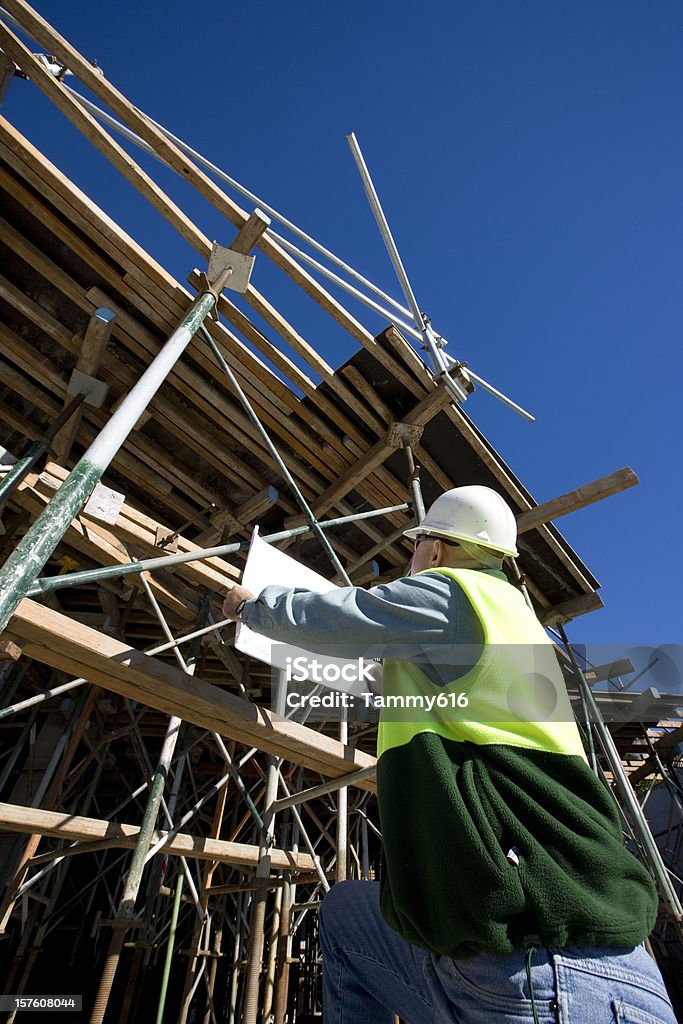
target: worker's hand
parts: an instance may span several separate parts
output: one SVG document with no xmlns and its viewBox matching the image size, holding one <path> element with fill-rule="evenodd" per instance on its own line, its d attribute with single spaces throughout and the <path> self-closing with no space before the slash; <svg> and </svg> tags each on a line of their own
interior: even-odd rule
<svg viewBox="0 0 683 1024">
<path fill-rule="evenodd" d="M 228 591 L 223 604 L 223 613 L 225 617 L 238 621 L 240 617 L 235 611 L 242 601 L 253 599 L 255 595 L 245 587 L 236 584 Z"/>
</svg>

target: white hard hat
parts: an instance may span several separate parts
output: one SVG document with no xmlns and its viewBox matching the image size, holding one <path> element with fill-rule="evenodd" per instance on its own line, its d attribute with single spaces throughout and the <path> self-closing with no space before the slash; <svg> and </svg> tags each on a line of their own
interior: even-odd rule
<svg viewBox="0 0 683 1024">
<path fill-rule="evenodd" d="M 518 554 L 516 547 L 517 529 L 514 514 L 503 498 L 495 491 L 485 486 L 471 485 L 451 489 L 443 493 L 431 506 L 420 524 L 404 532 L 404 536 L 414 539 L 418 536 L 423 535 L 470 542 L 513 556 Z"/>
</svg>

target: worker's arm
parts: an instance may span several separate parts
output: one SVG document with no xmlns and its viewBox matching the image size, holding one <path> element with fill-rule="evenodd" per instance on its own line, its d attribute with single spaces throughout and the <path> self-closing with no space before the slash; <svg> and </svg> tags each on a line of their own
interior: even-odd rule
<svg viewBox="0 0 683 1024">
<path fill-rule="evenodd" d="M 324 594 L 275 586 L 267 587 L 258 597 L 247 599 L 241 614 L 241 622 L 274 640 L 292 644 L 313 652 L 335 656 L 375 658 L 386 657 L 404 658 L 422 649 L 445 643 L 478 643 L 480 639 L 478 624 L 462 591 L 453 581 L 439 574 L 421 574 L 366 590 L 353 587 L 336 589 Z"/>
</svg>

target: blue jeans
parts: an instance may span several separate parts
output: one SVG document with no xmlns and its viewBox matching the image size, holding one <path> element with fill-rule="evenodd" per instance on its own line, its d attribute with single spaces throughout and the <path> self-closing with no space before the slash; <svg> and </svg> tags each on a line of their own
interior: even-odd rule
<svg viewBox="0 0 683 1024">
<path fill-rule="evenodd" d="M 323 1024 L 392 1024 L 394 1013 L 410 1024 L 533 1024 L 523 951 L 503 957 L 482 954 L 459 961 L 432 954 L 405 941 L 383 921 L 379 907 L 379 883 L 351 881 L 335 885 L 322 903 L 320 914 L 320 941 L 323 953 Z M 634 948 L 540 948 L 533 956 L 532 979 L 537 1012 L 540 1024 L 677 1024 L 658 967 L 642 945 Z"/>
</svg>

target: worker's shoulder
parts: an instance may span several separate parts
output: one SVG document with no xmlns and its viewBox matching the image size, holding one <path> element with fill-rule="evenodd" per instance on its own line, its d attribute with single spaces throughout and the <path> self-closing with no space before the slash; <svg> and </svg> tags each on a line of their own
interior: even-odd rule
<svg viewBox="0 0 683 1024">
<path fill-rule="evenodd" d="M 408 604 L 415 603 L 427 603 L 432 599 L 439 599 L 449 601 L 458 600 L 465 595 L 460 585 L 452 576 L 435 571 L 427 571 L 411 576 L 402 577 L 394 581 L 376 588 L 384 597 Z"/>
</svg>

